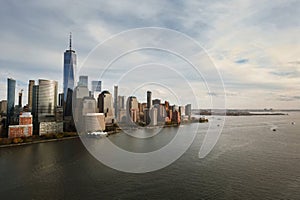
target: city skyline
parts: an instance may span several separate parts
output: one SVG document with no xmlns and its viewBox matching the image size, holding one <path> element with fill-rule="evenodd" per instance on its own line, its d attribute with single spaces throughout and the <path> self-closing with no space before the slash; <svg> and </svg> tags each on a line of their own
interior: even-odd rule
<svg viewBox="0 0 300 200">
<path fill-rule="evenodd" d="M 284 2 L 278 1 L 265 1 L 258 5 L 248 0 L 242 4 L 234 1 L 213 3 L 206 1 L 199 2 L 193 1 L 178 3 L 166 1 L 164 7 L 157 7 L 157 4 L 143 3 L 138 3 L 139 7 L 136 12 L 128 12 L 135 3 L 126 1 L 118 5 L 111 2 L 96 3 L 99 7 L 95 6 L 91 7 L 94 3 L 81 3 L 64 12 L 57 12 L 55 16 L 51 11 L 63 9 L 64 5 L 54 1 L 45 4 L 27 3 L 4 3 L 1 7 L 1 17 L 0 23 L 3 28 L 0 39 L 2 45 L 0 49 L 1 80 L 0 99 L 6 99 L 6 78 L 11 77 L 17 80 L 16 93 L 24 88 L 23 105 L 28 97 L 27 92 L 28 80 L 48 79 L 58 81 L 59 92 L 62 92 L 62 67 L 63 59 L 62 52 L 68 47 L 67 34 L 71 31 L 74 36 L 74 48 L 78 55 L 78 66 L 80 66 L 92 48 L 112 35 L 131 28 L 137 28 L 145 26 L 156 26 L 174 29 L 192 37 L 204 47 L 218 68 L 224 81 L 227 108 L 270 108 L 279 109 L 290 108 L 299 109 L 300 92 L 298 86 L 300 82 L 299 77 L 300 73 L 298 56 L 300 52 L 298 35 L 299 29 L 299 2 L 295 1 Z M 219 95 L 216 91 L 209 92 L 202 90 L 203 98 L 208 99 L 212 96 Z M 114 84 L 102 79 L 104 88 L 113 91 Z M 188 96 L 183 89 L 178 88 L 183 97 Z M 217 13 L 221 11 L 226 13 L 221 18 Z M 199 82 L 191 80 L 196 89 Z M 185 9 L 185 14 L 179 13 L 179 8 Z M 19 15 L 22 15 L 23 22 L 17 20 Z M 209 105 L 205 102 L 202 108 L 209 108 Z M 12 8 L 17 14 L 8 13 Z M 43 15 L 32 11 L 39 10 Z M 142 59 L 152 60 L 151 56 Z M 89 76 L 90 81 L 95 78 Z M 116 11 L 121 12 L 115 16 Z M 99 66 L 99 71 L 104 69 Z M 66 5 L 72 5 L 66 1 Z M 231 29 L 234 25 L 235 31 Z"/>
</svg>

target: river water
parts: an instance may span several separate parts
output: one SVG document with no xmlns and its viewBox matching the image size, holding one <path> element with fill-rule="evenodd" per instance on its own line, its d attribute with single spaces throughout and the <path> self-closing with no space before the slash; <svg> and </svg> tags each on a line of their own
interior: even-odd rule
<svg viewBox="0 0 300 200">
<path fill-rule="evenodd" d="M 134 174 L 121 172 L 107 167 L 92 156 L 87 150 L 79 138 L 75 139 L 53 142 L 5 148 L 0 148 L 0 191 L 1 199 L 300 199 L 300 113 L 292 112 L 284 116 L 257 116 L 227 117 L 223 131 L 214 149 L 203 159 L 198 159 L 198 152 L 203 141 L 208 124 L 200 124 L 200 128 L 192 145 L 181 157 L 172 164 L 160 170 L 148 173 Z M 163 129 L 163 133 L 146 140 L 129 137 L 123 133 L 110 136 L 109 140 L 126 150 L 137 152 L 146 152 L 161 148 L 173 138 L 176 133 L 176 127 Z M 193 128 L 194 124 L 186 125 Z M 271 130 L 276 126 L 276 131 Z"/>
</svg>

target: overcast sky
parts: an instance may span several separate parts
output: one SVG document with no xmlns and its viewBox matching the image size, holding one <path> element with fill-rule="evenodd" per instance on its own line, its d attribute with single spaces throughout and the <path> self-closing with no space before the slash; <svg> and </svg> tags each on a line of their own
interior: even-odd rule
<svg viewBox="0 0 300 200">
<path fill-rule="evenodd" d="M 204 60 L 209 57 L 212 62 L 201 61 L 203 68 L 215 67 L 221 75 L 224 82 L 226 98 L 226 107 L 231 108 L 300 108 L 300 0 L 263 0 L 259 1 L 245 0 L 225 0 L 221 1 L 207 0 L 167 1 L 106 1 L 92 0 L 81 1 L 77 0 L 63 1 L 59 0 L 43 1 L 29 1 L 10 0 L 1 2 L 0 9 L 0 60 L 1 78 L 0 99 L 6 99 L 6 77 L 12 77 L 17 80 L 17 90 L 25 89 L 23 104 L 27 102 L 27 87 L 29 79 L 53 79 L 58 81 L 60 90 L 62 89 L 63 52 L 68 48 L 68 33 L 73 32 L 73 46 L 77 54 L 78 67 L 83 66 L 83 61 L 95 46 L 104 41 L 113 35 L 129 29 L 148 27 L 159 27 L 176 30 L 192 38 L 199 43 L 206 53 Z M 103 87 L 111 91 L 116 80 L 125 75 L 133 67 L 144 64 L 148 70 L 141 70 L 138 66 L 125 80 L 141 101 L 145 100 L 146 89 L 152 89 L 155 97 L 166 99 L 171 98 L 175 104 L 178 97 L 181 104 L 194 103 L 193 98 L 199 103 L 200 107 L 211 107 L 209 99 L 223 94 L 221 91 L 205 89 L 204 82 L 211 79 L 211 84 L 218 84 L 218 77 L 208 73 L 206 81 L 188 75 L 193 74 L 185 64 L 165 53 L 149 52 L 132 53 L 115 65 L 103 79 Z M 174 87 L 164 87 L 162 83 L 157 84 L 157 88 L 150 86 L 143 86 L 141 77 L 148 77 L 147 82 L 156 82 L 155 77 L 164 68 L 169 68 L 171 73 L 165 75 Z M 98 53 L 97 59 L 90 57 L 90 63 L 99 62 L 90 68 L 98 78 L 104 69 L 101 65 L 101 57 Z M 163 40 L 169 40 L 186 51 L 190 50 L 186 43 L 179 43 L 174 36 Z M 186 81 L 189 86 L 199 91 L 197 97 L 192 97 L 191 92 L 181 83 L 181 79 Z M 137 48 L 142 40 L 137 40 L 135 44 Z M 119 46 L 127 46 L 126 42 L 122 41 Z M 160 81 L 164 77 L 157 77 Z M 118 92 L 122 95 L 122 89 Z"/>
</svg>

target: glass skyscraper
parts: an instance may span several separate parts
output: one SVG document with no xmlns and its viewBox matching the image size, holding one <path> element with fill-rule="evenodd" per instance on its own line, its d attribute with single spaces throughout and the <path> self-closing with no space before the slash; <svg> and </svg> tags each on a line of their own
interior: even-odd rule
<svg viewBox="0 0 300 200">
<path fill-rule="evenodd" d="M 51 80 L 45 80 L 39 79 L 38 98 L 38 104 L 37 108 L 39 121 L 40 121 L 40 119 L 46 116 L 54 116 L 55 114 L 55 110 L 57 103 L 57 81 Z"/>
<path fill-rule="evenodd" d="M 81 86 L 88 87 L 88 76 L 79 76 L 78 86 Z"/>
<path fill-rule="evenodd" d="M 68 89 L 69 89 L 73 90 L 74 88 L 75 75 L 76 65 L 76 55 L 74 50 L 72 50 L 72 38 L 70 33 L 69 48 L 69 49 L 64 52 L 64 66 L 63 83 L 64 101 L 65 102 L 67 101 L 67 97 Z"/>
<path fill-rule="evenodd" d="M 8 78 L 7 81 L 7 126 L 10 125 L 11 118 L 12 118 L 14 113 L 15 99 L 15 95 L 16 81 L 14 79 Z"/>
</svg>

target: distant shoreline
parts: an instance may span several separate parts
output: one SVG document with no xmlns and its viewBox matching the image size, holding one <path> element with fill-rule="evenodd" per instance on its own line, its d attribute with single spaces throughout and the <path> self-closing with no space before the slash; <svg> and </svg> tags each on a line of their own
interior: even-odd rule
<svg viewBox="0 0 300 200">
<path fill-rule="evenodd" d="M 198 112 L 193 113 L 196 115 L 209 116 L 269 116 L 284 115 L 288 115 L 288 113 L 276 112 L 257 112 L 238 111 L 228 111 L 224 113 L 220 112 L 202 111 Z"/>
</svg>

